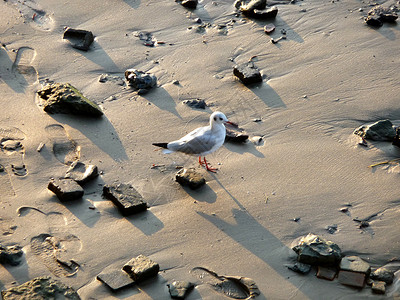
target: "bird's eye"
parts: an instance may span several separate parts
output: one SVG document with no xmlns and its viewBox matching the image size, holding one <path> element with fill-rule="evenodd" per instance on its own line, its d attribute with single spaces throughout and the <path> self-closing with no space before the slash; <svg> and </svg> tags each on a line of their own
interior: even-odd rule
<svg viewBox="0 0 400 300">
<path fill-rule="evenodd" d="M 224 119 L 221 117 L 219 117 L 219 120 L 222 121 Z"/>
<path fill-rule="evenodd" d="M 217 117 L 214 117 L 214 121 L 217 121 Z"/>
</svg>

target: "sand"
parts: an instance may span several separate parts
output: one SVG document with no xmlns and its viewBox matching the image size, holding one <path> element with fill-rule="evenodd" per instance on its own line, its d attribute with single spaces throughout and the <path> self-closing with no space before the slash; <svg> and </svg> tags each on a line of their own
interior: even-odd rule
<svg viewBox="0 0 400 300">
<path fill-rule="evenodd" d="M 398 183 L 400 170 L 398 164 L 367 168 L 371 164 L 398 157 L 400 151 L 387 142 L 370 142 L 368 147 L 358 146 L 359 138 L 351 133 L 357 126 L 383 119 L 390 119 L 396 125 L 400 125 L 398 40 L 400 33 L 397 24 L 386 24 L 378 29 L 371 28 L 362 21 L 373 1 L 299 1 L 294 4 L 279 4 L 275 31 L 268 37 L 262 29 L 266 23 L 237 16 L 232 1 L 201 1 L 197 9 L 190 11 L 174 1 L 61 1 L 41 0 L 24 2 L 8 0 L 0 3 L 2 18 L 0 22 L 0 91 L 1 95 L 0 132 L 20 141 L 24 149 L 15 153 L 1 153 L 0 162 L 6 169 L 0 178 L 2 244 L 20 244 L 24 251 L 24 260 L 18 267 L 0 266 L 0 289 L 6 289 L 39 276 L 51 276 L 76 289 L 82 299 L 169 299 L 167 284 L 173 280 L 188 280 L 198 284 L 187 299 L 229 299 L 211 288 L 190 272 L 194 267 L 205 267 L 222 275 L 250 277 L 256 282 L 261 292 L 257 299 L 365 299 L 375 297 L 369 287 L 359 291 L 340 284 L 315 278 L 315 270 L 303 277 L 285 267 L 296 259 L 290 245 L 297 238 L 312 232 L 337 243 L 345 254 L 358 255 L 376 268 L 400 256 Z M 197 158 L 178 154 L 165 155 L 155 149 L 152 142 L 166 142 L 179 138 L 196 127 L 205 125 L 211 112 L 218 110 L 223 112 L 251 136 L 263 136 L 263 143 L 257 146 L 250 142 L 243 145 L 227 144 L 206 159 L 219 168 L 217 174 L 208 173 L 197 164 Z M 64 153 L 53 153 L 53 144 L 60 140 L 75 146 L 81 161 L 97 165 L 103 174 L 86 186 L 83 200 L 62 204 L 46 187 L 50 177 L 63 176 L 68 168 L 63 159 Z M 48 115 L 40 106 L 34 93 L 47 81 L 69 82 L 102 107 L 105 115 L 100 120 L 66 115 Z M 160 264 L 159 277 L 113 295 L 95 276 L 108 266 L 119 267 L 138 254 L 143 254 Z M 102 185 L 116 181 L 132 184 L 143 196 L 150 207 L 146 213 L 124 218 L 111 202 L 101 197 Z M 134 68 L 157 75 L 158 87 L 142 96 L 113 82 L 98 82 L 101 73 L 122 76 L 127 68 Z M 60 239 L 64 259 L 72 259 L 80 265 L 76 275 L 68 276 L 37 243 L 45 233 Z M 233 77 L 232 66 L 252 59 L 263 75 L 263 84 L 248 88 Z M 197 191 L 187 190 L 174 181 L 177 166 L 194 167 L 205 176 L 208 185 Z M 62 37 L 65 26 L 93 31 L 95 43 L 87 53 L 73 48 Z M 135 32 L 149 32 L 161 43 L 153 47 L 145 47 Z M 190 109 L 182 100 L 201 98 L 210 106 L 205 110 Z M 365 231 L 352 218 L 364 218 L 377 213 Z M 16 176 L 10 165 L 25 164 L 26 176 Z M 204 32 L 196 32 L 196 17 L 211 24 Z M 388 297 L 400 296 L 400 286 L 395 283 L 387 291 Z M 286 30 L 288 38 L 273 45 L 269 39 L 281 37 L 281 28 Z M 336 224 L 338 231 L 330 235 L 325 227 Z M 351 204 L 348 215 L 339 210 L 347 204 Z M 378 1 L 387 7 L 394 1 Z M 35 151 L 41 143 L 45 144 L 40 152 Z M 16 210 L 26 206 L 19 217 Z"/>
</svg>

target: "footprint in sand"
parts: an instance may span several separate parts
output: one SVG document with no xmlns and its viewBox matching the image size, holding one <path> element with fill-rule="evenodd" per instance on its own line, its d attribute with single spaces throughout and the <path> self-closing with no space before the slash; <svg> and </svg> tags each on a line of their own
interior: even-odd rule
<svg viewBox="0 0 400 300">
<path fill-rule="evenodd" d="M 36 52 L 33 48 L 27 47 L 22 47 L 17 50 L 17 54 L 14 62 L 12 66 L 12 71 L 18 83 L 24 86 L 26 85 L 30 85 L 34 83 L 38 80 L 38 74 L 36 70 L 32 65 L 33 62 L 36 56 Z"/>
<path fill-rule="evenodd" d="M 53 152 L 55 156 L 58 160 L 64 164 L 69 165 L 76 161 L 78 161 L 80 157 L 80 146 L 74 140 L 70 138 L 67 132 L 63 126 L 59 124 L 52 124 L 45 128 L 53 145 Z"/>
</svg>

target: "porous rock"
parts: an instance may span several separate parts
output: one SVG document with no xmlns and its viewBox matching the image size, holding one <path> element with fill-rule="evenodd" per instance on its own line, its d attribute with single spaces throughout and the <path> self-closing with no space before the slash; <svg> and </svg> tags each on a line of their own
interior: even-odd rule
<svg viewBox="0 0 400 300">
<path fill-rule="evenodd" d="M 84 190 L 83 189 L 76 181 L 72 179 L 67 178 L 65 179 L 51 179 L 48 185 L 48 189 L 55 193 L 57 197 L 58 197 L 60 201 L 69 201 L 81 198 L 84 194 Z"/>
<path fill-rule="evenodd" d="M 100 273 L 96 278 L 100 281 L 104 283 L 106 285 L 114 292 L 118 291 L 124 288 L 126 288 L 131 286 L 135 283 L 133 280 L 127 273 L 120 269 L 115 269 L 117 270 L 107 270 Z"/>
<path fill-rule="evenodd" d="M 185 185 L 192 189 L 197 189 L 204 185 L 206 182 L 205 178 L 199 173 L 194 170 L 196 169 L 190 168 L 188 169 L 184 168 L 177 172 L 176 177 L 175 176 L 176 181 L 182 185 Z"/>
<path fill-rule="evenodd" d="M 143 197 L 138 193 L 134 187 L 129 184 L 119 183 L 114 183 L 116 184 L 106 185 L 103 188 L 103 196 L 113 202 L 124 216 L 125 216 L 141 212 L 147 210 L 147 204 L 143 201 Z"/>
<path fill-rule="evenodd" d="M 254 64 L 253 62 L 246 62 L 248 63 L 241 64 L 234 66 L 233 71 L 234 75 L 240 79 L 245 85 L 249 84 L 262 82 L 262 78 L 261 74 Z"/>
<path fill-rule="evenodd" d="M 150 89 L 156 86 L 157 80 L 156 76 L 155 75 L 134 69 L 129 69 L 125 71 L 125 78 L 127 81 L 129 86 L 130 86 L 136 90 L 137 90 L 139 94 L 143 94 L 147 93 Z"/>
<path fill-rule="evenodd" d="M 17 245 L 9 246 L 4 246 L 0 244 L 0 263 L 3 264 L 8 264 L 14 266 L 19 265 L 23 252 L 21 247 Z"/>
<path fill-rule="evenodd" d="M 10 288 L 10 289 L 2 291 L 1 293 L 3 300 L 19 300 L 23 299 L 46 300 L 51 299 L 64 300 L 79 300 L 81 299 L 75 290 L 69 287 L 58 281 L 54 280 L 49 277 L 38 277 L 19 286 Z"/>
<path fill-rule="evenodd" d="M 370 278 L 374 280 L 382 281 L 388 284 L 392 284 L 394 279 L 394 273 L 390 270 L 384 267 L 381 267 L 374 271 L 370 274 Z"/>
<path fill-rule="evenodd" d="M 91 44 L 93 43 L 94 39 L 93 33 L 89 31 L 85 30 L 78 29 L 74 29 L 67 27 L 63 35 L 63 39 L 66 39 L 71 43 L 72 47 L 80 50 L 87 51 L 89 50 Z"/>
<path fill-rule="evenodd" d="M 70 178 L 76 181 L 77 183 L 82 184 L 86 183 L 91 180 L 97 177 L 98 175 L 98 170 L 97 166 L 93 165 L 87 165 L 82 162 L 76 161 L 71 164 L 71 165 L 69 169 L 68 169 L 65 177 Z"/>
<path fill-rule="evenodd" d="M 37 92 L 39 96 L 44 102 L 44 111 L 53 114 L 57 113 L 72 114 L 86 115 L 88 116 L 99 117 L 103 115 L 103 113 L 98 105 L 88 99 L 78 90 L 74 87 L 68 83 L 54 83 L 46 86 L 42 89 Z"/>
<path fill-rule="evenodd" d="M 344 257 L 343 257 L 340 263 L 340 269 L 343 270 L 355 272 L 363 273 L 367 275 L 369 274 L 371 269 L 370 265 L 359 257 L 357 256 L 346 256 Z"/>
<path fill-rule="evenodd" d="M 390 120 L 381 120 L 369 125 L 365 125 L 361 126 L 354 131 L 354 134 L 358 135 L 366 139 L 369 139 L 379 141 L 388 141 L 386 140 L 392 141 L 395 137 L 396 133 Z"/>
<path fill-rule="evenodd" d="M 159 271 L 159 264 L 153 261 L 149 258 L 143 255 L 140 255 L 135 258 L 132 259 L 124 265 L 122 269 L 129 274 L 130 277 L 136 282 L 144 280 L 153 277 L 157 275 Z"/>
<path fill-rule="evenodd" d="M 169 291 L 171 298 L 176 299 L 184 299 L 190 291 L 194 288 L 194 284 L 190 282 L 182 281 L 173 281 L 172 283 L 167 285 L 169 289 Z"/>
<path fill-rule="evenodd" d="M 342 256 L 341 251 L 338 245 L 330 241 L 326 241 L 326 240 L 314 234 L 310 233 L 306 236 L 302 237 L 297 245 L 292 248 L 298 255 L 298 261 L 304 263 L 312 265 L 334 266 L 340 261 Z"/>
</svg>

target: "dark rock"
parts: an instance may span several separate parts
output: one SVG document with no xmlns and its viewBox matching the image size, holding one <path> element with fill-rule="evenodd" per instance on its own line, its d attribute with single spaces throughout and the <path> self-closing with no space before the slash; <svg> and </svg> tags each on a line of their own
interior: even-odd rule
<svg viewBox="0 0 400 300">
<path fill-rule="evenodd" d="M 248 140 L 249 136 L 248 135 L 241 132 L 234 131 L 229 129 L 226 129 L 226 133 L 225 142 L 240 143 L 244 143 Z"/>
<path fill-rule="evenodd" d="M 253 13 L 255 9 L 260 10 L 261 10 L 265 9 L 267 4 L 267 0 L 252 0 L 247 4 L 241 3 L 240 10 L 243 14 L 249 14 Z"/>
<path fill-rule="evenodd" d="M 8 264 L 13 266 L 17 266 L 20 263 L 23 252 L 21 247 L 16 245 L 12 246 L 6 246 L 0 245 L 0 264 Z"/>
<path fill-rule="evenodd" d="M 265 20 L 272 19 L 276 18 L 278 12 L 278 8 L 275 6 L 269 7 L 271 8 L 261 10 L 257 9 L 255 9 L 251 12 L 248 12 L 247 14 L 248 16 L 256 19 Z"/>
<path fill-rule="evenodd" d="M 334 267 L 326 267 L 318 266 L 318 270 L 316 276 L 319 278 L 328 280 L 332 281 L 336 277 L 337 271 L 338 270 Z"/>
<path fill-rule="evenodd" d="M 181 3 L 181 5 L 187 8 L 194 9 L 196 9 L 198 2 L 198 0 L 183 0 Z"/>
<path fill-rule="evenodd" d="M 244 64 L 234 66 L 233 71 L 234 75 L 240 79 L 245 85 L 249 84 L 262 82 L 262 78 L 261 74 L 257 68 L 255 66 L 253 62 L 249 62 Z"/>
<path fill-rule="evenodd" d="M 88 51 L 90 47 L 94 40 L 94 36 L 93 36 L 92 32 L 84 30 L 68 28 L 66 28 L 63 35 L 63 39 L 67 39 L 71 44 L 74 48 L 85 51 Z"/>
<path fill-rule="evenodd" d="M 368 12 L 368 15 L 365 20 L 365 21 L 368 25 L 377 26 L 377 27 L 382 26 L 383 22 L 387 22 L 391 23 L 396 21 L 398 17 L 397 13 L 391 9 L 390 8 L 386 8 L 380 5 L 378 5 L 374 7 Z"/>
<path fill-rule="evenodd" d="M 115 292 L 120 290 L 124 288 L 132 286 L 135 282 L 133 280 L 127 273 L 120 269 L 116 269 L 118 270 L 114 270 L 104 271 L 97 276 L 97 279 L 107 285 L 111 290 Z"/>
<path fill-rule="evenodd" d="M 192 108 L 201 109 L 205 109 L 207 105 L 206 104 L 204 100 L 198 99 L 194 99 L 190 100 L 185 100 L 182 102 Z"/>
<path fill-rule="evenodd" d="M 175 281 L 170 284 L 167 285 L 169 289 L 169 292 L 171 296 L 171 298 L 178 299 L 184 299 L 189 292 L 194 288 L 194 284 L 190 282 L 182 281 Z"/>
<path fill-rule="evenodd" d="M 380 27 L 384 24 L 383 23 L 378 16 L 368 16 L 365 18 L 365 22 L 369 25 L 375 27 Z"/>
<path fill-rule="evenodd" d="M 197 172 L 192 168 L 188 169 L 184 168 L 177 172 L 176 177 L 176 181 L 182 185 L 185 185 L 192 189 L 197 189 L 204 185 L 206 182 L 205 178 L 200 174 Z"/>
<path fill-rule="evenodd" d="M 340 263 L 340 270 L 350 271 L 355 272 L 363 273 L 367 275 L 369 275 L 371 269 L 370 265 L 359 257 L 357 256 L 346 256 L 344 257 L 343 257 Z"/>
<path fill-rule="evenodd" d="M 143 197 L 129 184 L 119 183 L 109 185 L 105 185 L 103 188 L 103 196 L 111 201 L 117 206 L 121 213 L 125 216 L 141 212 L 147 210 L 147 204 L 143 201 Z"/>
<path fill-rule="evenodd" d="M 48 189 L 55 193 L 61 202 L 62 201 L 69 201 L 81 198 L 84 194 L 84 190 L 83 189 L 77 182 L 72 179 L 51 179 L 48 185 Z"/>
<path fill-rule="evenodd" d="M 373 282 L 371 288 L 373 293 L 378 294 L 385 294 L 386 290 L 386 283 L 383 281 L 375 281 L 377 282 Z"/>
<path fill-rule="evenodd" d="M 129 69 L 125 71 L 125 77 L 127 81 L 129 86 L 130 86 L 136 90 L 140 91 L 141 94 L 147 93 L 150 89 L 156 86 L 157 80 L 156 76 L 152 74 L 146 73 L 145 72 L 134 69 Z"/>
<path fill-rule="evenodd" d="M 396 133 L 390 120 L 381 120 L 379 121 L 374 123 L 370 125 L 364 125 L 358 128 L 354 131 L 354 134 L 361 136 L 362 138 L 374 140 L 379 141 L 385 141 L 387 140 L 392 141 L 395 137 Z"/>
<path fill-rule="evenodd" d="M 45 87 L 37 92 L 39 96 L 44 102 L 44 111 L 51 114 L 56 113 L 75 114 L 92 116 L 99 117 L 103 115 L 103 113 L 98 105 L 83 96 L 83 94 L 74 87 L 68 83 L 64 84 L 58 83 L 53 83 Z"/>
<path fill-rule="evenodd" d="M 394 279 L 394 273 L 390 270 L 384 267 L 380 267 L 382 268 L 379 268 L 370 274 L 370 278 L 374 280 L 382 281 L 388 284 L 392 284 Z"/>
<path fill-rule="evenodd" d="M 332 225 L 330 225 L 326 227 L 326 230 L 329 232 L 327 233 L 334 234 L 338 229 L 338 225 L 336 224 Z"/>
<path fill-rule="evenodd" d="M 75 290 L 69 287 L 58 281 L 54 280 L 49 277 L 38 277 L 19 286 L 8 289 L 1 292 L 3 300 L 16 300 L 27 299 L 44 300 L 48 299 L 71 300 L 79 300 L 81 299 Z"/>
<path fill-rule="evenodd" d="M 392 142 L 392 144 L 398 147 L 400 147 L 400 127 L 397 127 L 395 133 L 396 131 L 396 134 Z"/>
<path fill-rule="evenodd" d="M 298 262 L 297 262 L 293 265 L 288 266 L 288 270 L 289 269 L 293 271 L 301 274 L 305 274 L 309 273 L 311 269 L 311 265 Z"/>
<path fill-rule="evenodd" d="M 314 265 L 333 266 L 337 264 L 341 259 L 341 251 L 338 245 L 330 241 L 327 241 L 320 237 L 311 233 L 306 236 L 302 237 L 298 245 L 292 248 L 298 255 L 298 261 L 304 263 Z"/>
<path fill-rule="evenodd" d="M 158 264 L 147 257 L 143 255 L 140 255 L 135 258 L 132 259 L 124 265 L 122 269 L 129 274 L 130 277 L 136 282 L 147 279 L 153 277 L 157 275 L 159 271 L 159 266 Z"/>
<path fill-rule="evenodd" d="M 341 270 L 340 272 L 339 270 L 338 280 L 341 284 L 351 286 L 358 288 L 363 288 L 365 283 L 366 275 L 363 273 Z"/>
<path fill-rule="evenodd" d="M 97 177 L 98 175 L 98 170 L 97 166 L 93 165 L 87 165 L 81 162 L 77 161 L 76 161 L 71 164 L 71 165 L 66 174 L 66 178 L 70 178 L 76 181 L 77 183 L 82 184 L 86 183 L 91 180 Z"/>
<path fill-rule="evenodd" d="M 137 37 L 142 41 L 143 41 L 143 45 L 150 47 L 154 47 L 157 42 L 156 38 L 149 32 L 136 32 L 135 35 Z"/>
</svg>

